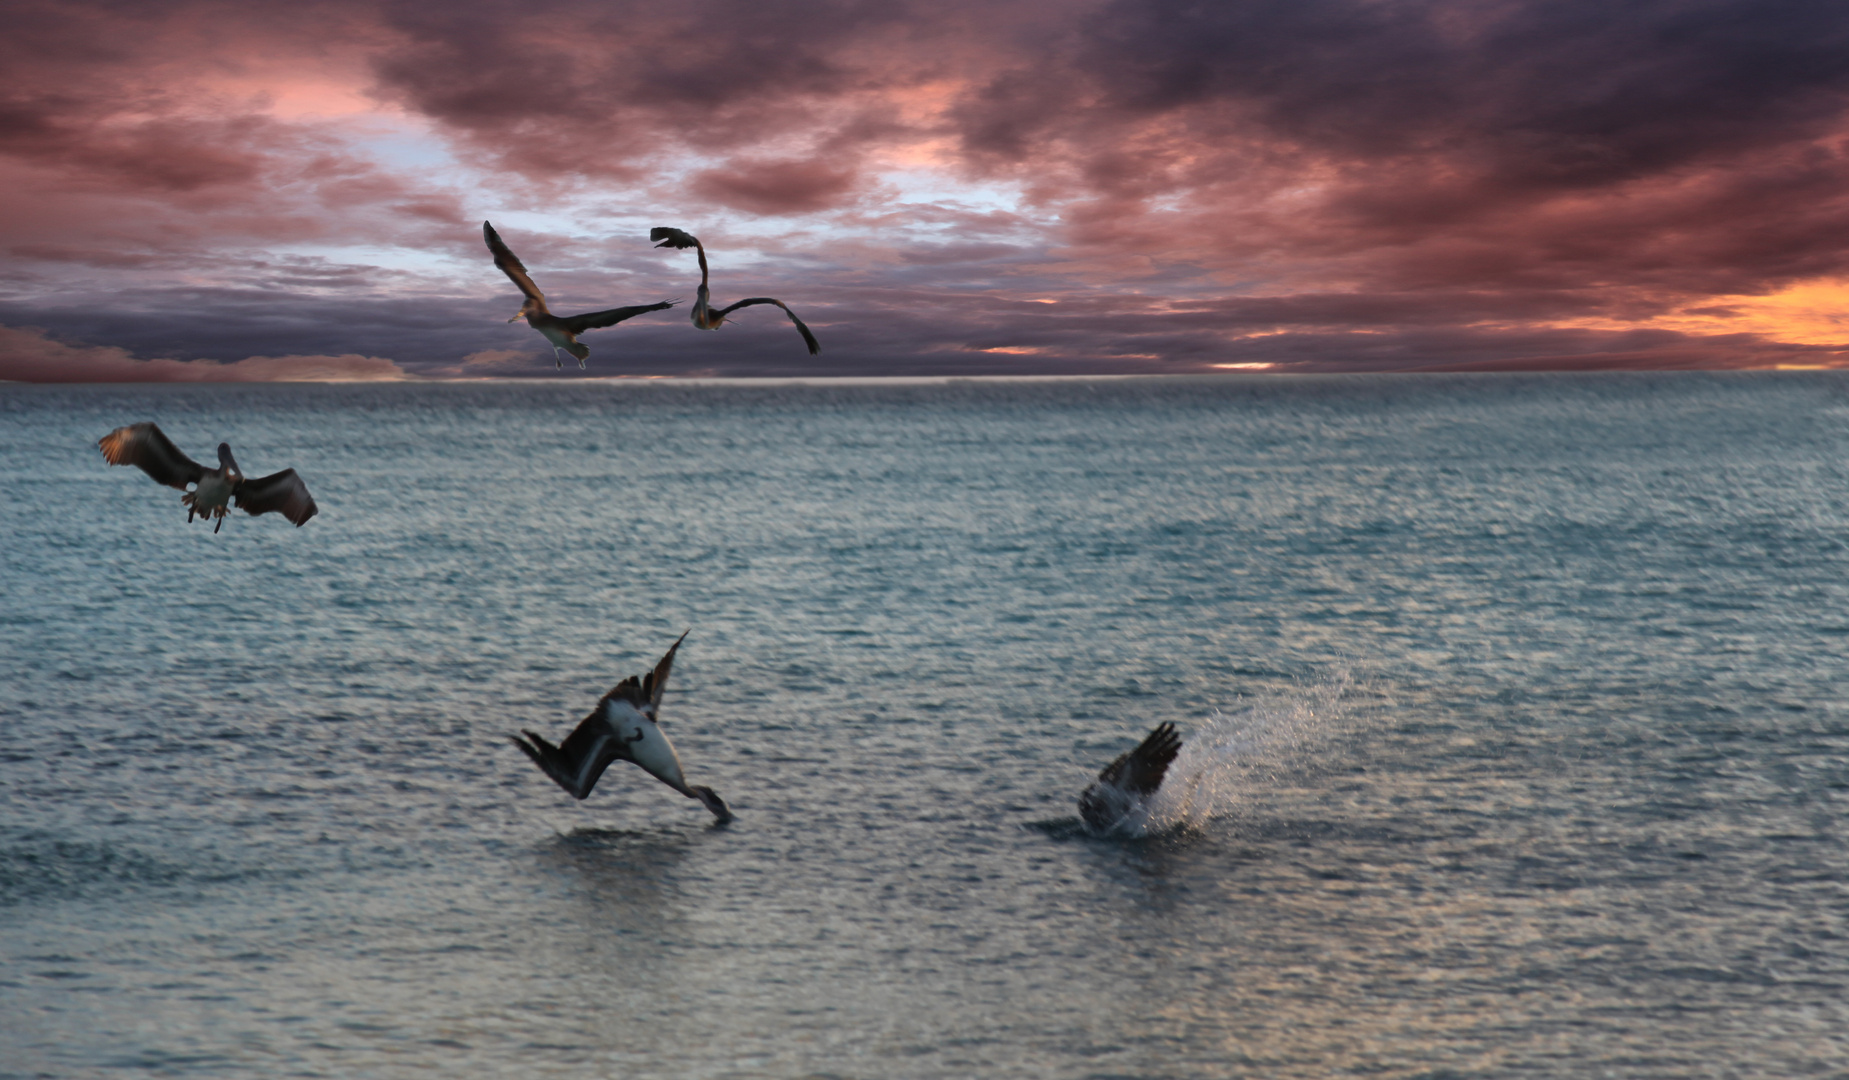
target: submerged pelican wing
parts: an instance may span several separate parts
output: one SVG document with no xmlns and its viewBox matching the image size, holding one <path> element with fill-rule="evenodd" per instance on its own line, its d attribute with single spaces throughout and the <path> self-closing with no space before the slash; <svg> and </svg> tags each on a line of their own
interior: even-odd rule
<svg viewBox="0 0 1849 1080">
<path fill-rule="evenodd" d="M 207 470 L 178 449 L 153 422 L 145 422 L 118 428 L 100 439 L 98 445 L 110 465 L 136 465 L 160 484 L 183 490 L 190 484 L 196 483 Z"/>
<path fill-rule="evenodd" d="M 484 222 L 484 238 L 493 256 L 495 265 L 527 296 L 543 305 L 545 301 L 544 295 L 532 280 L 522 262 L 502 240 L 489 223 Z"/>
<path fill-rule="evenodd" d="M 260 478 L 243 482 L 234 489 L 234 504 L 253 516 L 278 511 L 299 528 L 318 512 L 318 508 L 302 480 L 292 468 Z"/>
<path fill-rule="evenodd" d="M 739 301 L 715 312 L 716 316 L 722 318 L 732 312 L 745 307 L 768 304 L 781 308 L 800 333 L 811 355 L 819 354 L 821 345 L 809 329 L 786 304 L 779 300 L 767 297 L 754 297 Z"/>
<path fill-rule="evenodd" d="M 1160 723 L 1136 748 L 1119 756 L 1101 771 L 1097 780 L 1079 797 L 1080 815 L 1089 827 L 1107 829 L 1114 825 L 1138 802 L 1156 792 L 1179 751 L 1181 743 L 1172 723 Z"/>
</svg>

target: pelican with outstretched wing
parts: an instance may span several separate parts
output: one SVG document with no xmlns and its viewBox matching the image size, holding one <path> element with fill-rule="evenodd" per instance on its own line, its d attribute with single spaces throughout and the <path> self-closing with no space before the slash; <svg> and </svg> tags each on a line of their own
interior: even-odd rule
<svg viewBox="0 0 1849 1080">
<path fill-rule="evenodd" d="M 631 761 L 683 796 L 699 800 L 722 824 L 734 817 L 722 799 L 709 787 L 688 785 L 676 751 L 658 724 L 659 706 L 677 649 L 686 636 L 685 632 L 647 675 L 629 677 L 604 695 L 597 705 L 558 747 L 530 730 L 509 738 L 562 788 L 579 800 L 585 800 L 609 765 L 620 760 Z"/>
<path fill-rule="evenodd" d="M 783 301 L 768 297 L 751 297 L 715 311 L 710 305 L 709 272 L 703 246 L 696 237 L 680 229 L 669 227 L 654 227 L 650 233 L 650 241 L 658 241 L 655 246 L 682 249 L 691 247 L 696 250 L 702 275 L 695 303 L 691 311 L 691 321 L 697 329 L 717 331 L 730 313 L 746 307 L 769 304 L 781 308 L 802 337 L 811 355 L 820 354 L 820 344 L 811 331 Z"/>
<path fill-rule="evenodd" d="M 218 445 L 219 467 L 210 469 L 190 459 L 151 421 L 118 428 L 100 439 L 98 445 L 109 464 L 138 466 L 158 483 L 186 492 L 180 501 L 189 508 L 189 524 L 195 517 L 217 519 L 213 532 L 218 532 L 231 504 L 254 516 L 278 511 L 299 528 L 319 511 L 302 480 L 292 468 L 256 479 L 247 479 L 240 471 L 226 442 Z"/>
<path fill-rule="evenodd" d="M 1124 822 L 1135 811 L 1146 805 L 1160 788 L 1169 768 L 1180 752 L 1181 742 L 1172 723 L 1161 723 L 1137 747 L 1119 756 L 1101 771 L 1098 778 L 1080 796 L 1078 802 L 1081 817 L 1088 828 L 1098 833 L 1108 833 Z"/>
<path fill-rule="evenodd" d="M 509 323 L 524 317 L 529 325 L 543 336 L 553 346 L 556 366 L 562 368 L 560 349 L 573 355 L 583 370 L 590 349 L 576 340 L 578 335 L 588 330 L 612 326 L 641 314 L 671 308 L 675 301 L 622 307 L 562 317 L 549 313 L 544 295 L 534 283 L 520 259 L 507 247 L 489 222 L 483 222 L 484 239 L 494 258 L 495 265 L 526 295 L 521 310 L 508 319 Z"/>
</svg>

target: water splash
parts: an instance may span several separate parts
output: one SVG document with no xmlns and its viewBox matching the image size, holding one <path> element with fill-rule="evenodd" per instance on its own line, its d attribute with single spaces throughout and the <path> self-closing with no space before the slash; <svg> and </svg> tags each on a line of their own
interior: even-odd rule
<svg viewBox="0 0 1849 1080">
<path fill-rule="evenodd" d="M 1135 808 L 1110 830 L 1113 835 L 1138 839 L 1203 826 L 1211 819 L 1237 812 L 1242 805 L 1287 775 L 1302 771 L 1307 754 L 1342 732 L 1347 718 L 1344 699 L 1352 685 L 1351 672 L 1345 668 L 1285 699 L 1249 705 L 1230 713 L 1217 711 L 1184 741 L 1159 790 L 1147 802 Z"/>
</svg>

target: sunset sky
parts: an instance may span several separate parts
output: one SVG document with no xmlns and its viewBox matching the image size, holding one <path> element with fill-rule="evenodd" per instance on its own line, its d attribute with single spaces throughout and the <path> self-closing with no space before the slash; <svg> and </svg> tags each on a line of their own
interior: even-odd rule
<svg viewBox="0 0 1849 1080">
<path fill-rule="evenodd" d="M 490 262 L 479 227 L 491 219 L 561 313 L 694 296 L 694 255 L 650 246 L 650 226 L 681 226 L 707 243 L 717 301 L 780 296 L 813 327 L 825 350 L 812 358 L 775 308 L 755 307 L 715 334 L 694 331 L 681 308 L 587 334 L 590 375 L 932 375 L 1507 369 L 1849 367 L 1849 9 L 1836 0 L 876 0 L 693 0 L 671 4 L 574 0 L 250 3 L 13 0 L 1 39 L 0 378 L 29 380 L 553 376 L 552 351 L 514 315 L 521 296 Z"/>
</svg>

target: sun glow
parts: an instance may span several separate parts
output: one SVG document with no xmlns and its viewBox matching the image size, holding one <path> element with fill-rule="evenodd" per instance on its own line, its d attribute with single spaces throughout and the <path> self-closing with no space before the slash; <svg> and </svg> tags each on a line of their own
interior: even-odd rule
<svg viewBox="0 0 1849 1080">
<path fill-rule="evenodd" d="M 1801 283 L 1765 296 L 1734 295 L 1718 296 L 1642 322 L 1606 319 L 1576 320 L 1566 325 L 1590 329 L 1634 329 L 1641 326 L 1700 335 L 1750 333 L 1781 342 L 1805 345 L 1849 345 L 1849 279 L 1831 278 Z"/>
</svg>

